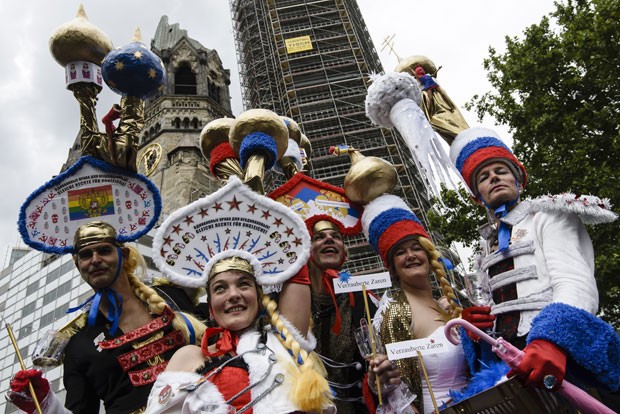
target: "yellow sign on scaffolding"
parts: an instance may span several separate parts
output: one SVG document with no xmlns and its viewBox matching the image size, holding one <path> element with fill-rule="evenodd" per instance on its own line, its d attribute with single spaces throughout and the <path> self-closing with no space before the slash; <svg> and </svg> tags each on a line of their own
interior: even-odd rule
<svg viewBox="0 0 620 414">
<path fill-rule="evenodd" d="M 285 43 L 287 51 L 287 53 L 295 53 L 314 49 L 313 48 L 312 44 L 309 34 L 304 36 L 297 37 L 295 38 L 285 39 Z"/>
</svg>

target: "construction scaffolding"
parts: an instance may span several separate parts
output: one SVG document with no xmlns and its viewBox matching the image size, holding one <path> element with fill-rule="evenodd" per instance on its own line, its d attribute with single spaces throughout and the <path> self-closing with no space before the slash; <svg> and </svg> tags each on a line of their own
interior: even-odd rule
<svg viewBox="0 0 620 414">
<path fill-rule="evenodd" d="M 312 177 L 341 187 L 351 162 L 345 157 L 335 157 L 329 153 L 329 146 L 345 144 L 361 150 L 364 155 L 380 157 L 392 163 L 397 168 L 399 179 L 396 194 L 406 199 L 417 215 L 427 223 L 426 213 L 430 208 L 430 203 L 410 154 L 401 137 L 393 131 L 376 127 L 365 115 L 365 101 L 370 74 L 383 72 L 382 65 L 355 0 L 230 0 L 241 83 L 244 108 L 265 108 L 295 120 L 312 143 L 311 165 Z M 384 265 L 368 245 L 363 235 L 348 239 L 350 256 L 346 266 L 351 273 L 364 273 L 382 271 Z M 269 184 L 273 187 L 282 183 L 284 178 L 272 174 Z"/>
</svg>

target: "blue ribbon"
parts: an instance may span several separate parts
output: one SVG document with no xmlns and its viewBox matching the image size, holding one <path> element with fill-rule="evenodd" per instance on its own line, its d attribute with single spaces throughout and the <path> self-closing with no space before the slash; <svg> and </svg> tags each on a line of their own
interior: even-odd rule
<svg viewBox="0 0 620 414">
<path fill-rule="evenodd" d="M 504 222 L 500 220 L 498 231 L 498 252 L 502 252 L 508 248 L 510 242 L 511 230 L 509 226 Z M 506 216 L 508 212 L 507 209 L 508 203 L 501 206 L 494 211 L 494 214 L 497 219 L 500 219 Z"/>
<path fill-rule="evenodd" d="M 439 260 L 443 263 L 444 267 L 448 270 L 452 270 L 454 269 L 454 265 L 453 264 L 449 259 L 442 257 L 440 257 Z"/>
<path fill-rule="evenodd" d="M 196 340 L 195 331 L 189 319 L 181 312 L 177 312 L 184 320 L 187 326 L 189 333 L 189 343 L 191 344 L 195 344 L 195 338 Z"/>
</svg>

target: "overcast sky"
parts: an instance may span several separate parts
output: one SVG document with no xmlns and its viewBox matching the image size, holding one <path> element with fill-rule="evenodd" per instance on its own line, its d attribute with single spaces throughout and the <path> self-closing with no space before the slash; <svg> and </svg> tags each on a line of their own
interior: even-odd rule
<svg viewBox="0 0 620 414">
<path fill-rule="evenodd" d="M 23 244 L 18 234 L 16 223 L 20 206 L 33 191 L 59 172 L 79 129 L 79 112 L 77 103 L 64 84 L 64 69 L 53 60 L 48 48 L 48 40 L 55 28 L 74 18 L 80 2 L 65 0 L 52 2 L 39 0 L 21 1 L 1 0 L 0 11 L 4 22 L 0 27 L 0 176 L 2 199 L 0 203 L 0 259 L 4 269 L 11 247 Z M 438 0 L 425 2 L 410 0 L 357 0 L 376 48 L 380 51 L 384 37 L 394 34 L 394 48 L 401 57 L 409 55 L 425 55 L 443 67 L 437 79 L 457 104 L 462 105 L 474 95 L 486 92 L 490 89 L 482 64 L 490 46 L 503 51 L 505 36 L 521 36 L 525 28 L 537 22 L 554 9 L 552 0 Z M 228 0 L 83 0 L 83 4 L 90 21 L 106 32 L 116 48 L 130 42 L 136 26 L 141 29 L 143 40 L 148 46 L 162 14 L 168 15 L 170 23 L 178 23 L 190 36 L 209 48 L 217 50 L 225 67 L 231 69 L 232 79 L 231 90 L 233 111 L 236 115 L 242 111 L 236 59 Z M 98 114 L 100 119 L 119 97 L 105 90 L 100 96 Z M 379 52 L 385 69 L 391 70 L 397 65 L 397 58 L 386 50 Z M 478 124 L 474 115 L 462 110 L 470 125 Z M 494 127 L 490 120 L 485 122 L 487 126 Z M 499 125 L 498 130 L 503 132 L 507 129 Z"/>
</svg>

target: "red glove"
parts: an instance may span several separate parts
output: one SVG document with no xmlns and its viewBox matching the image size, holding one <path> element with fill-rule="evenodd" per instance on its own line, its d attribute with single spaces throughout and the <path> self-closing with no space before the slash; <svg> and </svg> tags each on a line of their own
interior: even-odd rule
<svg viewBox="0 0 620 414">
<path fill-rule="evenodd" d="M 9 397 L 10 401 L 22 410 L 28 413 L 33 413 L 36 411 L 36 407 L 30 392 L 29 384 L 32 383 L 39 405 L 43 401 L 50 391 L 50 386 L 48 380 L 42 377 L 42 371 L 31 369 L 29 370 L 21 370 L 17 372 L 10 382 L 11 391 L 9 393 Z"/>
<path fill-rule="evenodd" d="M 490 306 L 472 306 L 467 308 L 463 309 L 462 313 L 461 318 L 469 322 L 476 327 L 483 331 L 488 330 L 493 328 L 493 323 L 496 319 L 495 316 L 490 314 L 491 309 Z M 477 341 L 480 339 L 476 334 L 467 331 L 468 335 L 472 340 Z"/>
<path fill-rule="evenodd" d="M 549 377 L 551 381 L 548 385 L 553 385 L 552 389 L 557 389 L 561 384 L 564 378 L 566 369 L 566 355 L 564 351 L 554 344 L 546 340 L 538 339 L 531 342 L 524 349 L 525 355 L 519 366 L 510 370 L 507 375 L 509 377 L 516 375 L 524 379 L 527 386 L 535 386 L 541 388 L 547 388 L 543 382 L 546 376 L 551 376 L 555 377 L 555 381 Z"/>
</svg>

